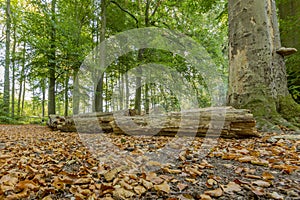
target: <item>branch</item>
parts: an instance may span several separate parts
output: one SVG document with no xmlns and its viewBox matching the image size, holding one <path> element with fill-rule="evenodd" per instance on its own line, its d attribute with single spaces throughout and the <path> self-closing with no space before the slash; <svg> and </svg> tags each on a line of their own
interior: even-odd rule
<svg viewBox="0 0 300 200">
<path fill-rule="evenodd" d="M 157 10 L 161 3 L 161 0 L 159 0 L 157 3 L 155 8 L 152 14 L 151 13 L 151 17 L 153 17 L 157 11 Z"/>
<path fill-rule="evenodd" d="M 116 5 L 119 9 L 128 14 L 136 21 L 136 27 L 139 28 L 138 23 L 139 23 L 137 18 L 131 13 L 125 9 L 121 7 L 118 3 L 114 1 L 109 1 L 112 3 Z"/>
</svg>

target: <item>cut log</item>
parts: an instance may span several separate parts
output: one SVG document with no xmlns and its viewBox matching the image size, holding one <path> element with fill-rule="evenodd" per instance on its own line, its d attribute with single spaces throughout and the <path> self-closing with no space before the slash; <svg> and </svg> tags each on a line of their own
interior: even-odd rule
<svg viewBox="0 0 300 200">
<path fill-rule="evenodd" d="M 120 134 L 135 135 L 177 136 L 218 137 L 220 136 L 226 138 L 236 138 L 257 137 L 259 135 L 256 129 L 256 123 L 252 115 L 249 110 L 241 109 L 235 109 L 231 107 L 213 107 L 209 108 L 205 108 L 189 110 L 185 110 L 181 112 L 172 112 L 164 114 L 152 114 L 141 116 L 130 116 L 125 113 L 127 112 L 107 113 L 93 113 L 77 115 L 72 118 L 63 118 L 63 120 L 57 117 L 52 120 L 56 126 L 56 129 L 63 131 L 72 131 L 76 130 L 81 133 L 96 133 L 100 132 Z"/>
</svg>

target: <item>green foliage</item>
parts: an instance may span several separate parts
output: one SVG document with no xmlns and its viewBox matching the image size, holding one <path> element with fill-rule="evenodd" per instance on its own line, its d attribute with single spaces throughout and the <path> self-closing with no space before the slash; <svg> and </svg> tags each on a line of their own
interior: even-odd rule
<svg viewBox="0 0 300 200">
<path fill-rule="evenodd" d="M 95 0 L 63 0 L 57 1 L 55 16 L 53 21 L 51 10 L 51 1 L 23 0 L 21 1 L 12 1 L 13 21 L 17 33 L 16 64 L 16 85 L 26 81 L 26 94 L 33 94 L 33 98 L 24 100 L 24 108 L 17 94 L 15 100 L 16 104 L 20 103 L 20 115 L 17 120 L 31 121 L 26 116 L 42 116 L 42 104 L 47 105 L 47 95 L 50 66 L 55 63 L 56 94 L 56 108 L 58 114 L 64 114 L 65 104 L 72 109 L 72 92 L 75 74 L 88 53 L 100 43 L 101 19 L 101 1 Z M 227 12 L 225 0 L 201 0 L 197 1 L 191 0 L 179 0 L 163 1 L 159 0 L 147 1 L 127 1 L 116 0 L 107 2 L 106 27 L 106 38 L 121 32 L 138 27 L 154 26 L 178 31 L 194 39 L 204 46 L 216 64 L 218 70 L 224 74 L 224 82 L 227 82 L 227 56 L 226 52 L 227 40 Z M 199 106 L 203 107 L 211 105 L 204 78 L 182 58 L 169 52 L 152 49 L 146 49 L 143 55 L 143 59 L 138 59 L 138 51 L 134 51 L 117 59 L 115 63 L 110 66 L 104 74 L 104 98 L 106 111 L 111 109 L 114 94 L 118 85 L 125 82 L 124 73 L 142 64 L 151 63 L 157 63 L 177 70 L 190 83 L 197 94 Z M 150 102 L 154 105 L 158 103 L 164 106 L 167 110 L 180 109 L 180 104 L 170 89 L 161 87 L 157 84 L 147 84 Z M 146 86 L 142 87 L 142 104 L 146 104 Z M 9 122 L 14 121 L 10 117 L 1 113 L 2 121 Z M 85 104 L 89 105 L 88 92 L 82 95 Z M 4 11 L 4 2 L 0 2 L 0 12 Z M 51 34 L 55 28 L 55 40 L 51 40 Z M 125 102 L 119 102 L 119 110 Z M 0 16 L 0 22 L 5 22 L 4 18 Z M 17 85 L 17 92 L 23 86 Z M 70 80 L 67 84 L 65 81 L 67 76 Z M 95 81 L 93 77 L 89 77 L 89 81 Z M 134 99 L 127 99 L 132 104 Z M 135 85 L 134 81 L 127 84 Z M 44 92 L 46 100 L 42 98 Z M 68 105 L 66 99 L 70 100 Z M 52 56 L 55 50 L 55 57 Z"/>
</svg>

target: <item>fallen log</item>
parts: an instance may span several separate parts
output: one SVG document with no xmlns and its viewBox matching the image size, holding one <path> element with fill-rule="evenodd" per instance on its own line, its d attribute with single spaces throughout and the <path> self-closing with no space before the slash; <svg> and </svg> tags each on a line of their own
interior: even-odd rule
<svg viewBox="0 0 300 200">
<path fill-rule="evenodd" d="M 81 133 L 96 133 L 101 132 L 118 134 L 137 135 L 176 136 L 218 137 L 229 138 L 240 138 L 255 137 L 259 136 L 255 126 L 257 126 L 252 114 L 248 110 L 242 109 L 235 109 L 231 107 L 213 107 L 209 108 L 202 108 L 190 110 L 185 110 L 181 112 L 173 112 L 162 114 L 152 114 L 141 116 L 136 115 L 132 116 L 125 114 L 128 112 L 106 113 L 92 113 L 77 115 L 76 116 L 57 120 L 57 116 L 55 121 L 57 129 L 63 131 L 72 131 L 76 130 Z"/>
</svg>

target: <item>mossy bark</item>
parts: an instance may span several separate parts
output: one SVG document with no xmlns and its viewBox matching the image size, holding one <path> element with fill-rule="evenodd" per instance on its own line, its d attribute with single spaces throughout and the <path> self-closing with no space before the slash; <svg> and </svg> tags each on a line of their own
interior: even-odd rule
<svg viewBox="0 0 300 200">
<path fill-rule="evenodd" d="M 280 126 L 285 126 L 289 128 L 296 129 L 298 125 L 300 109 L 299 105 L 295 103 L 289 94 L 287 86 L 287 78 L 284 57 L 275 52 L 281 47 L 280 37 L 276 12 L 276 5 L 274 0 L 229 0 L 229 58 L 230 62 L 229 75 L 228 105 L 238 108 L 246 108 L 251 110 L 257 121 L 257 125 L 260 130 L 267 131 L 280 131 Z"/>
</svg>

